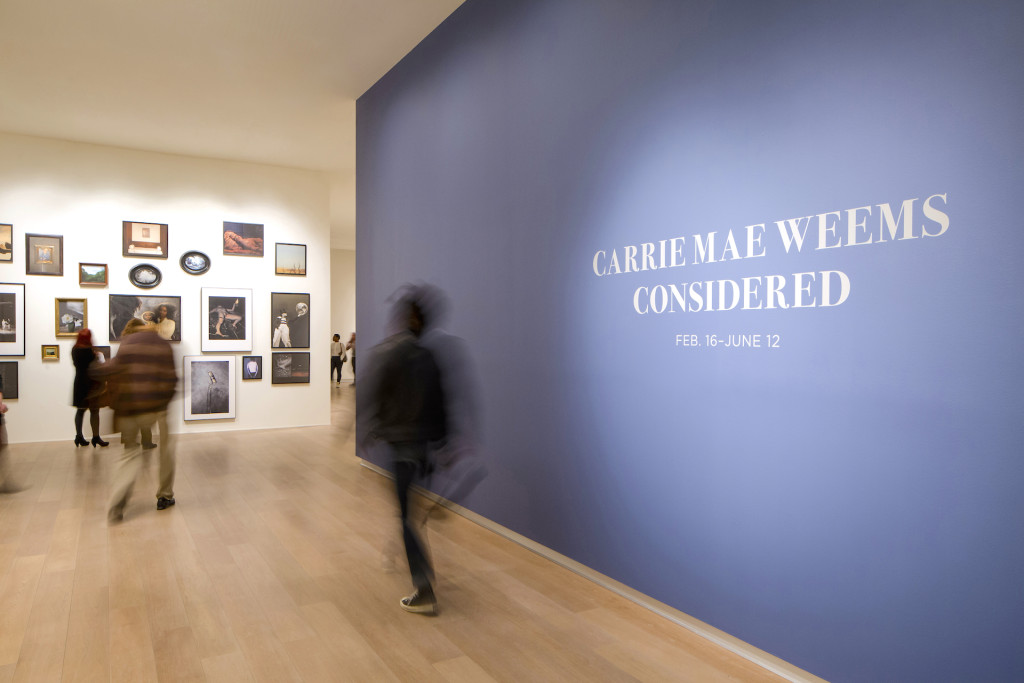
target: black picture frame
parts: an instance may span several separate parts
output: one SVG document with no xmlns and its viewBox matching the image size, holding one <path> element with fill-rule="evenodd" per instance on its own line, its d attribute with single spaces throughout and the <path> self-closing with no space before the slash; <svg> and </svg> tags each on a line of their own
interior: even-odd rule
<svg viewBox="0 0 1024 683">
<path fill-rule="evenodd" d="M 272 384 L 310 384 L 310 352 L 273 352 L 272 357 L 272 369 L 271 374 Z"/>
<path fill-rule="evenodd" d="M 262 380 L 262 356 L 242 356 L 242 380 Z"/>
<path fill-rule="evenodd" d="M 112 342 L 119 342 L 125 325 L 133 318 L 139 318 L 145 322 L 155 324 L 161 336 L 171 342 L 181 341 L 181 323 L 182 317 L 180 296 L 143 295 L 131 295 L 109 294 L 109 306 L 108 339 Z M 160 307 L 165 307 L 166 316 L 161 318 Z"/>
<path fill-rule="evenodd" d="M 259 224 L 223 221 L 223 255 L 240 256 L 263 257 L 264 253 L 264 224 Z"/>
<path fill-rule="evenodd" d="M 307 247 L 305 244 L 275 243 L 275 275 L 298 276 L 306 277 L 306 262 Z"/>
<path fill-rule="evenodd" d="M 123 256 L 130 258 L 151 258 L 164 259 L 168 258 L 168 225 L 164 224 L 130 221 L 123 221 Z"/>
<path fill-rule="evenodd" d="M 180 258 L 179 263 L 183 271 L 192 275 L 200 275 L 207 272 L 210 268 L 211 264 L 210 258 L 203 252 L 193 250 L 184 253 Z"/>
<path fill-rule="evenodd" d="M 287 348 L 310 348 L 310 293 L 290 293 L 272 292 L 271 297 L 271 314 L 270 327 L 271 347 L 276 349 Z"/>
<path fill-rule="evenodd" d="M 2 394 L 4 400 L 13 400 L 19 398 L 19 387 L 18 362 L 14 361 L 0 361 L 0 381 L 2 381 Z"/>
<path fill-rule="evenodd" d="M 0 283 L 0 356 L 25 356 L 26 321 L 25 308 L 25 285 L 21 283 Z"/>
<path fill-rule="evenodd" d="M 26 275 L 57 276 L 63 276 L 63 237 L 59 235 L 26 234 Z"/>
<path fill-rule="evenodd" d="M 144 289 L 150 289 L 159 285 L 162 280 L 162 273 L 156 266 L 147 263 L 137 265 L 130 269 L 129 274 L 129 281 L 135 286 Z"/>
</svg>

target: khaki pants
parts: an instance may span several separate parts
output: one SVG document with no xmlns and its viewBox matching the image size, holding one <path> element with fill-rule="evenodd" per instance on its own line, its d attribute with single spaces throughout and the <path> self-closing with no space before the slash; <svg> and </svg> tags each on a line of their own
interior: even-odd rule
<svg viewBox="0 0 1024 683">
<path fill-rule="evenodd" d="M 159 429 L 159 455 L 160 461 L 159 486 L 156 498 L 173 498 L 173 489 L 175 474 L 174 438 L 168 432 L 165 410 L 158 412 L 119 416 L 119 424 L 122 436 L 123 452 L 115 467 L 109 510 L 113 512 L 122 510 L 130 496 L 141 467 L 140 455 L 143 451 L 139 436 L 142 428 L 152 429 L 155 424 Z"/>
</svg>

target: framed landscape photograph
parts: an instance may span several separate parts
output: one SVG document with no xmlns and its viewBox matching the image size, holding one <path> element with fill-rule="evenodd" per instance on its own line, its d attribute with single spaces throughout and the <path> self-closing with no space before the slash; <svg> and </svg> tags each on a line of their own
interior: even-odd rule
<svg viewBox="0 0 1024 683">
<path fill-rule="evenodd" d="M 262 380 L 262 356 L 242 356 L 242 380 Z"/>
<path fill-rule="evenodd" d="M 26 275 L 40 275 L 63 276 L 63 240 L 62 236 L 26 234 Z"/>
<path fill-rule="evenodd" d="M 76 337 L 78 332 L 88 327 L 87 312 L 87 299 L 56 298 L 55 303 L 55 335 L 59 337 Z"/>
<path fill-rule="evenodd" d="M 41 350 L 41 358 L 45 361 L 55 361 L 59 360 L 60 354 L 60 346 L 55 344 L 53 345 L 42 345 Z"/>
<path fill-rule="evenodd" d="M 201 350 L 205 352 L 210 351 L 251 351 L 253 346 L 252 313 L 252 289 L 212 288 L 201 288 L 201 328 L 203 332 L 201 338 Z"/>
<path fill-rule="evenodd" d="M 260 224 L 254 224 L 224 221 L 223 226 L 224 255 L 263 257 L 264 253 L 264 226 Z"/>
<path fill-rule="evenodd" d="M 17 361 L 5 361 L 0 363 L 0 381 L 2 381 L 2 393 L 4 401 L 18 399 L 19 388 L 18 365 Z"/>
<path fill-rule="evenodd" d="M 235 356 L 229 356 L 212 358 L 203 356 L 184 356 L 183 361 L 184 391 L 184 420 L 233 419 L 235 415 Z"/>
<path fill-rule="evenodd" d="M 271 293 L 271 331 L 272 348 L 309 348 L 310 336 L 309 312 L 310 308 L 310 295 L 306 293 Z"/>
<path fill-rule="evenodd" d="M 108 282 L 108 268 L 107 264 L 88 263 L 79 263 L 79 282 L 80 286 L 107 286 Z"/>
<path fill-rule="evenodd" d="M 123 221 L 123 256 L 141 258 L 168 258 L 168 224 L 163 224 Z"/>
<path fill-rule="evenodd" d="M 272 384 L 279 384 L 310 383 L 310 352 L 274 352 L 272 356 Z"/>
<path fill-rule="evenodd" d="M 133 317 L 156 326 L 156 330 L 161 337 L 172 342 L 181 341 L 181 296 L 144 296 L 111 294 L 109 298 L 109 321 L 108 332 L 110 341 L 120 341 L 124 328 Z"/>
<path fill-rule="evenodd" d="M 0 262 L 13 262 L 13 225 L 9 224 L 0 224 Z"/>
<path fill-rule="evenodd" d="M 0 283 L 0 356 L 25 356 L 25 284 Z"/>
<path fill-rule="evenodd" d="M 280 275 L 287 275 L 306 276 L 306 245 L 300 244 L 276 243 L 275 248 L 275 274 Z"/>
</svg>

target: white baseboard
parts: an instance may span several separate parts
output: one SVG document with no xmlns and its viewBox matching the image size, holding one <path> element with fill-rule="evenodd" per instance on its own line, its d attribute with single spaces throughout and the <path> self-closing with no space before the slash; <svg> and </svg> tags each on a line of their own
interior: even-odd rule
<svg viewBox="0 0 1024 683">
<path fill-rule="evenodd" d="M 673 622 L 743 658 L 793 683 L 828 683 L 823 679 L 809 673 L 720 630 L 623 584 L 474 512 L 421 487 L 414 487 L 418 493 L 451 511 L 617 594 Z M 368 461 L 360 459 L 361 465 L 388 478 L 394 478 L 390 472 Z"/>
</svg>

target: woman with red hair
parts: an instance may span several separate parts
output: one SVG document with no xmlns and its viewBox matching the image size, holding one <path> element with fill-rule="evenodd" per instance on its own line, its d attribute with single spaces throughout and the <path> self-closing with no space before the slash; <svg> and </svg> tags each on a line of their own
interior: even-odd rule
<svg viewBox="0 0 1024 683">
<path fill-rule="evenodd" d="M 76 373 L 73 386 L 73 398 L 72 403 L 77 409 L 75 417 L 76 436 L 75 441 L 76 446 L 87 446 L 91 443 L 82 434 L 84 415 L 88 408 L 90 414 L 90 424 L 93 434 L 91 442 L 93 447 L 100 446 L 105 447 L 110 444 L 99 436 L 99 402 L 100 384 L 89 376 L 89 366 L 98 359 L 92 343 L 92 335 L 90 329 L 83 329 L 78 334 L 77 340 L 72 350 L 72 358 Z"/>
</svg>

